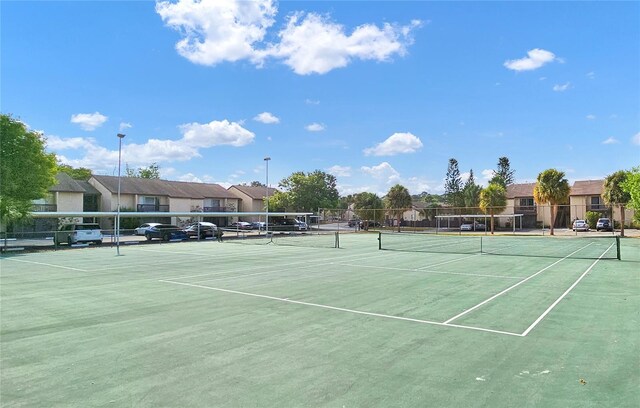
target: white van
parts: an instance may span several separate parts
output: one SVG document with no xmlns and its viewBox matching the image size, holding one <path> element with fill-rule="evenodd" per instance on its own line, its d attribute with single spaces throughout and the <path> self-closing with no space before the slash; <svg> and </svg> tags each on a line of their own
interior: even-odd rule
<svg viewBox="0 0 640 408">
<path fill-rule="evenodd" d="M 103 235 L 99 225 L 94 223 L 76 223 L 74 224 L 67 224 L 62 226 L 60 230 L 55 233 L 54 240 L 55 245 L 58 245 L 62 243 L 66 243 L 70 245 L 82 242 L 93 242 L 96 244 L 102 244 L 103 240 Z"/>
</svg>

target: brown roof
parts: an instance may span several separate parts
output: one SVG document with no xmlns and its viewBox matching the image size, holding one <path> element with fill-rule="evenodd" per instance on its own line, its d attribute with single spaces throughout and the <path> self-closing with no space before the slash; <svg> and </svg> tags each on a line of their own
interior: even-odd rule
<svg viewBox="0 0 640 408">
<path fill-rule="evenodd" d="M 523 183 L 521 184 L 511 184 L 507 186 L 507 193 L 506 195 L 507 199 L 521 198 L 528 197 L 533 197 L 533 191 L 536 183 Z"/>
<path fill-rule="evenodd" d="M 223 187 L 217 184 L 172 181 L 157 179 L 150 179 L 134 177 L 121 177 L 121 183 L 120 190 L 122 194 L 131 194 L 174 197 L 179 198 L 192 198 L 196 199 L 213 198 L 237 198 L 230 193 Z M 95 176 L 91 176 L 106 188 L 112 193 L 117 193 L 118 185 L 118 177 L 114 176 Z"/>
<path fill-rule="evenodd" d="M 263 186 L 254 186 L 238 185 L 234 185 L 229 188 L 233 187 L 252 198 L 252 199 L 256 199 L 260 200 L 266 197 L 266 192 L 267 188 Z M 268 187 L 269 196 L 273 196 L 278 190 L 274 188 Z"/>
<path fill-rule="evenodd" d="M 85 187 L 81 183 L 80 181 L 72 179 L 67 173 L 60 172 L 56 174 L 56 184 L 49 188 L 49 192 L 72 192 L 83 193 L 87 192 Z"/>
<path fill-rule="evenodd" d="M 570 196 L 594 195 L 601 195 L 603 192 L 604 180 L 600 179 L 601 180 L 593 180 L 575 181 L 571 189 Z"/>
</svg>

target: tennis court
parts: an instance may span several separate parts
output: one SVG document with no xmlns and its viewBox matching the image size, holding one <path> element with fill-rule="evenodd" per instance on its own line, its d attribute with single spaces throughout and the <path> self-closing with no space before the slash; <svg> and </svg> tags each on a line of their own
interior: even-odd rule
<svg viewBox="0 0 640 408">
<path fill-rule="evenodd" d="M 119 258 L 111 247 L 10 255 L 1 258 L 1 402 L 3 406 L 223 406 L 288 407 L 455 406 L 636 407 L 640 404 L 639 381 L 640 239 L 621 239 L 619 250 L 615 238 L 492 237 L 458 237 L 361 233 L 279 237 L 269 244 L 267 240 L 212 241 L 124 247 Z"/>
</svg>

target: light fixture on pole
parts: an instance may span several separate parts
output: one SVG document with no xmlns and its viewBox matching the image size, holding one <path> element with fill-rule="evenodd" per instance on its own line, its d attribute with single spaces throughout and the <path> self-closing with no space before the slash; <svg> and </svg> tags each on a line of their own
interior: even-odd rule
<svg viewBox="0 0 640 408">
<path fill-rule="evenodd" d="M 269 184 L 268 169 L 269 161 L 272 159 L 268 156 L 263 159 L 266 163 L 266 214 L 265 231 L 268 235 L 269 213 Z"/>
<path fill-rule="evenodd" d="M 117 136 L 119 139 L 119 145 L 118 168 L 118 179 L 117 202 L 117 213 L 115 227 L 116 242 L 117 256 L 120 256 L 120 205 L 121 183 L 121 162 L 122 144 L 122 140 L 126 135 L 118 133 Z"/>
</svg>

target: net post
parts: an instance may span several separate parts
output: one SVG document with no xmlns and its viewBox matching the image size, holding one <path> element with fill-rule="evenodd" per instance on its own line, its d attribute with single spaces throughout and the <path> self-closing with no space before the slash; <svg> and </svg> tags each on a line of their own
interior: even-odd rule
<svg viewBox="0 0 640 408">
<path fill-rule="evenodd" d="M 335 232 L 335 242 L 334 247 L 336 248 L 340 248 L 339 243 L 339 232 Z"/>
<path fill-rule="evenodd" d="M 482 255 L 483 251 L 483 238 L 484 237 L 480 236 L 480 252 Z"/>
<path fill-rule="evenodd" d="M 382 233 L 380 232 L 378 232 L 378 244 L 379 248 L 377 249 L 381 250 L 382 248 L 381 241 L 381 237 Z"/>
<path fill-rule="evenodd" d="M 616 236 L 616 240 L 617 254 L 617 259 L 620 260 L 621 260 L 621 249 L 620 240 L 620 236 Z"/>
</svg>

